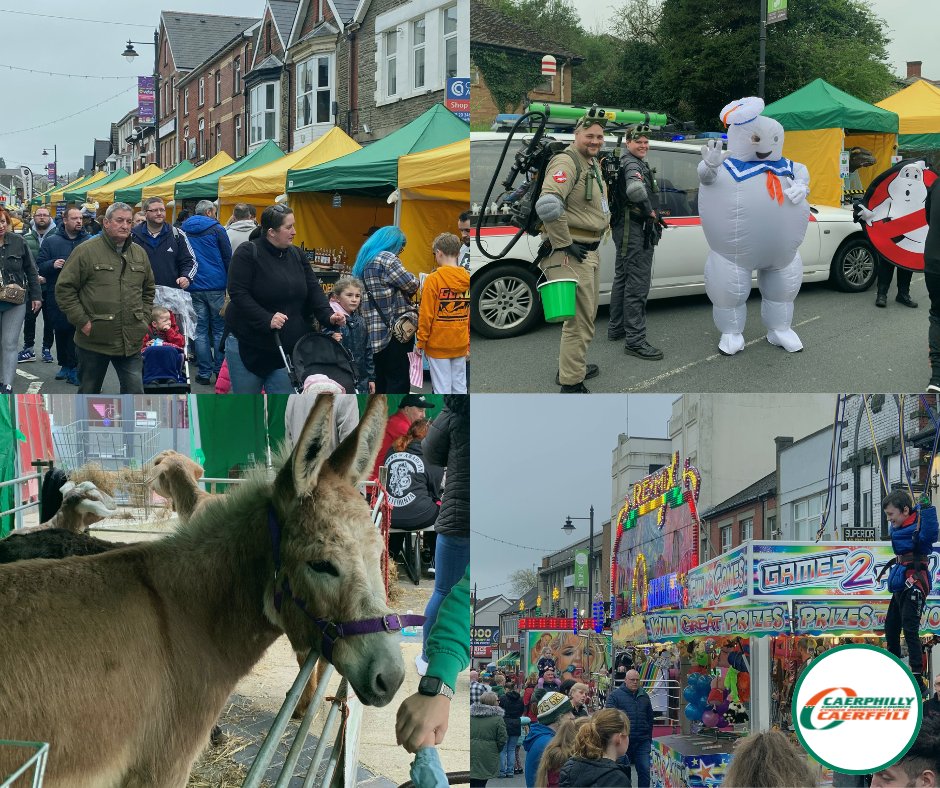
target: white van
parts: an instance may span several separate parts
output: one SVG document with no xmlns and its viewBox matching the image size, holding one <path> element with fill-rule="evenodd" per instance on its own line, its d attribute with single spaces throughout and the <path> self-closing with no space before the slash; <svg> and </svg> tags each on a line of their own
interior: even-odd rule
<svg viewBox="0 0 940 788">
<path fill-rule="evenodd" d="M 661 213 L 669 225 L 655 251 L 650 299 L 705 293 L 704 267 L 708 249 L 698 213 L 698 164 L 701 159 L 700 146 L 651 140 L 647 161 L 655 169 Z M 536 285 L 541 273 L 533 263 L 540 240 L 536 237 L 524 235 L 501 261 L 489 260 L 477 247 L 475 226 L 477 217 L 472 217 L 471 248 L 471 325 L 479 335 L 489 338 L 508 338 L 527 332 L 542 318 Z M 875 254 L 859 224 L 853 222 L 851 210 L 812 205 L 809 230 L 799 250 L 804 264 L 804 283 L 831 280 L 836 287 L 849 293 L 867 290 L 875 280 Z M 508 134 L 497 132 L 472 132 L 471 137 L 471 204 L 482 204 Z M 497 254 L 518 231 L 504 219 L 488 216 L 481 230 L 481 242 L 490 254 Z M 600 304 L 609 304 L 614 271 L 615 249 L 610 239 L 601 247 Z M 523 135 L 517 134 L 511 144 L 490 200 L 497 198 L 516 152 L 523 144 Z M 574 139 L 571 133 L 552 133 L 554 139 L 568 141 Z M 612 149 L 616 141 L 610 137 L 605 148 Z"/>
</svg>

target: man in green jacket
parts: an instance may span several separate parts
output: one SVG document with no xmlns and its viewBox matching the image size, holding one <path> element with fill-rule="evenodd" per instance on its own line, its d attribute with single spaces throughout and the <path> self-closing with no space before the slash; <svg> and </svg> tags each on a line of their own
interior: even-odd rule
<svg viewBox="0 0 940 788">
<path fill-rule="evenodd" d="M 109 364 L 114 365 L 120 384 L 120 393 L 143 393 L 141 343 L 147 329 L 155 293 L 154 277 L 146 252 L 130 240 L 133 211 L 126 203 L 113 203 L 106 211 L 102 233 L 77 247 L 67 260 L 56 283 L 55 294 L 60 308 L 75 328 L 75 342 L 80 382 L 79 393 L 100 393 Z"/>
</svg>

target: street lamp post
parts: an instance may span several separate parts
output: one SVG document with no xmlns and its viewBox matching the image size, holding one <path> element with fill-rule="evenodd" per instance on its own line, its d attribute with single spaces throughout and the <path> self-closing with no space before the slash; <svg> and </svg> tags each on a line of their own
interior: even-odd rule
<svg viewBox="0 0 940 788">
<path fill-rule="evenodd" d="M 567 516 L 565 523 L 561 529 L 570 535 L 576 529 L 571 520 L 589 520 L 589 545 L 588 568 L 588 602 L 587 609 L 590 610 L 593 602 L 593 569 L 592 565 L 593 559 L 594 514 L 593 504 L 590 508 L 589 517 L 575 517 Z"/>
<path fill-rule="evenodd" d="M 160 106 L 160 85 L 159 62 L 159 30 L 154 30 L 154 42 L 135 42 L 128 40 L 126 49 L 122 54 L 128 62 L 133 62 L 138 55 L 133 45 L 154 45 L 154 65 L 153 69 L 154 91 L 154 120 L 153 124 L 154 134 L 154 161 L 157 166 L 161 166 L 161 160 L 159 140 Z"/>
<path fill-rule="evenodd" d="M 57 146 L 53 144 L 53 160 L 55 176 L 54 181 L 52 185 L 53 187 L 57 186 L 58 177 L 57 160 Z M 47 148 L 44 148 L 42 154 L 44 156 L 49 156 Z"/>
</svg>

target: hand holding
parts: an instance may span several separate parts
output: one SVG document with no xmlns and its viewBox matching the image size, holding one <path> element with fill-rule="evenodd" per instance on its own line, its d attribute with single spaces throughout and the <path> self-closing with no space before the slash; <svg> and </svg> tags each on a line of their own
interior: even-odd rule
<svg viewBox="0 0 940 788">
<path fill-rule="evenodd" d="M 39 312 L 42 306 L 42 300 L 33 300 L 31 303 L 32 312 L 35 314 Z"/>
<path fill-rule="evenodd" d="M 270 325 L 273 330 L 278 330 L 284 326 L 288 319 L 287 316 L 279 312 L 277 312 L 272 316 Z"/>
<path fill-rule="evenodd" d="M 431 696 L 416 694 L 407 697 L 398 709 L 396 727 L 396 741 L 407 751 L 413 753 L 424 747 L 435 746 L 442 742 L 447 730 L 450 707 L 450 700 L 443 695 Z"/>
<path fill-rule="evenodd" d="M 330 318 L 331 324 L 341 326 L 346 324 L 346 316 L 340 313 L 334 313 Z"/>
<path fill-rule="evenodd" d="M 182 289 L 187 289 L 190 284 L 190 280 L 187 277 L 183 276 L 176 280 L 177 285 Z"/>
<path fill-rule="evenodd" d="M 56 260 L 53 263 L 53 267 L 57 269 L 61 269 L 64 265 L 66 260 L 61 258 Z"/>
</svg>

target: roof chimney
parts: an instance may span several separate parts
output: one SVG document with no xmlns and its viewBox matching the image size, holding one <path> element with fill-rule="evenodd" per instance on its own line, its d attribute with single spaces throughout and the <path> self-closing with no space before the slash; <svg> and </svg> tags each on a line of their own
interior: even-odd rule
<svg viewBox="0 0 940 788">
<path fill-rule="evenodd" d="M 907 61 L 907 79 L 918 79 L 922 78 L 921 71 L 922 61 Z"/>
</svg>

